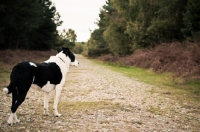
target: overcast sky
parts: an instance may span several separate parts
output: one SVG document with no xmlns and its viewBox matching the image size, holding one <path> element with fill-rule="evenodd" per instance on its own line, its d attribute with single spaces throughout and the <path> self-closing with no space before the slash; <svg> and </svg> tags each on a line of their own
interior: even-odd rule
<svg viewBox="0 0 200 132">
<path fill-rule="evenodd" d="M 77 36 L 77 41 L 80 42 L 87 42 L 90 37 L 90 33 L 89 29 L 92 30 L 96 29 L 98 28 L 96 24 L 93 23 L 98 21 L 96 20 L 98 19 L 99 20 L 100 7 L 101 9 L 103 5 L 105 5 L 106 0 L 52 0 L 52 1 L 55 5 L 57 10 L 61 16 L 60 20 L 64 21 L 63 22 L 62 26 L 58 27 L 58 30 L 61 31 L 64 29 L 66 29 L 66 31 L 70 28 L 74 30 L 76 32 Z"/>
</svg>

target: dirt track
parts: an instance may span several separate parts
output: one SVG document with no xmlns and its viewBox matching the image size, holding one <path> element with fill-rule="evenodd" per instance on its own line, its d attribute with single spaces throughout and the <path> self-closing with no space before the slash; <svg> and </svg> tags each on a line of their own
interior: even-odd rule
<svg viewBox="0 0 200 132">
<path fill-rule="evenodd" d="M 181 106 L 174 100 L 161 92 L 151 92 L 160 89 L 155 86 L 143 83 L 133 79 L 94 63 L 81 56 L 76 56 L 80 63 L 80 67 L 71 67 L 67 77 L 67 81 L 61 95 L 58 111 L 63 115 L 60 117 L 54 117 L 52 112 L 53 96 L 52 92 L 49 109 L 50 111 L 50 116 L 43 116 L 43 93 L 32 89 L 29 92 L 25 101 L 18 110 L 17 114 L 21 122 L 12 126 L 8 126 L 6 122 L 10 113 L 10 109 L 11 97 L 7 97 L 0 92 L 0 131 L 38 131 L 50 132 L 54 131 L 81 132 L 133 132 L 137 131 L 152 132 L 160 131 L 165 132 L 181 132 L 200 131 L 200 115 L 199 109 L 187 108 Z"/>
</svg>

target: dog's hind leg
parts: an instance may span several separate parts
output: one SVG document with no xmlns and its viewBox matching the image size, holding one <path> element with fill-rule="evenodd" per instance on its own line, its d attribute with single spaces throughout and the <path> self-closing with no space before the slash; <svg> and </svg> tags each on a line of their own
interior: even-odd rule
<svg viewBox="0 0 200 132">
<path fill-rule="evenodd" d="M 7 122 L 9 123 L 7 124 L 11 124 L 15 123 L 20 122 L 17 118 L 16 113 L 14 113 L 12 112 L 9 118 Z M 17 91 L 15 87 L 12 92 L 12 102 L 11 111 L 12 111 L 12 106 L 13 108 L 17 100 Z"/>
<path fill-rule="evenodd" d="M 57 117 L 61 116 L 63 114 L 58 113 L 57 106 L 58 106 L 59 98 L 62 90 L 62 86 L 64 85 L 57 85 L 55 89 L 55 95 L 53 109 L 54 115 Z"/>
<path fill-rule="evenodd" d="M 18 108 L 23 102 L 24 101 L 29 88 L 30 87 L 25 87 L 23 86 L 24 89 L 23 90 L 21 86 L 18 86 L 17 89 L 16 89 L 12 91 L 12 97 L 13 95 L 12 100 L 11 112 L 12 112 L 7 122 L 9 123 L 7 124 L 11 124 L 16 123 L 21 121 L 17 119 L 16 112 Z"/>
<path fill-rule="evenodd" d="M 49 115 L 48 105 L 49 101 L 49 94 L 50 93 L 46 92 L 44 94 L 44 115 Z"/>
</svg>

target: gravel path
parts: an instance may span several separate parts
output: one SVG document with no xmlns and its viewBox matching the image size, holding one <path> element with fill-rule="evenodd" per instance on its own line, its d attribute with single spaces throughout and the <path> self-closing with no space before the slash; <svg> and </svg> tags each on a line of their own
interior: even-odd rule
<svg viewBox="0 0 200 132">
<path fill-rule="evenodd" d="M 25 101 L 19 108 L 17 114 L 21 122 L 12 126 L 8 126 L 6 122 L 10 113 L 10 109 L 11 97 L 7 97 L 0 92 L 0 131 L 22 131 L 30 132 L 34 131 L 41 132 L 63 131 L 72 132 L 144 132 L 185 132 L 200 131 L 200 107 L 194 108 L 186 108 L 180 105 L 174 100 L 161 92 L 151 92 L 160 89 L 155 86 L 140 82 L 134 79 L 113 71 L 103 66 L 94 63 L 81 56 L 77 55 L 77 59 L 80 63 L 80 67 L 71 67 L 67 76 L 67 80 L 61 96 L 58 111 L 63 115 L 60 117 L 54 117 L 52 112 L 53 96 L 54 92 L 52 92 L 49 109 L 51 114 L 47 116 L 42 115 L 43 111 L 43 93 L 32 89 L 31 88 Z"/>
</svg>

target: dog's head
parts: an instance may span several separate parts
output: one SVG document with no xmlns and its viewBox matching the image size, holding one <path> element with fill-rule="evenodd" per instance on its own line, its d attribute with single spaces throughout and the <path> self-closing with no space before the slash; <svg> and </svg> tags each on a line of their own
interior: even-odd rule
<svg viewBox="0 0 200 132">
<path fill-rule="evenodd" d="M 68 49 L 70 48 L 63 47 L 61 48 L 57 48 L 57 52 L 60 53 L 60 52 L 66 56 L 67 58 L 68 56 L 71 61 L 70 65 L 74 66 L 78 66 L 79 64 L 79 62 L 75 59 L 75 55 Z M 63 59 L 62 57 L 61 59 Z"/>
</svg>

